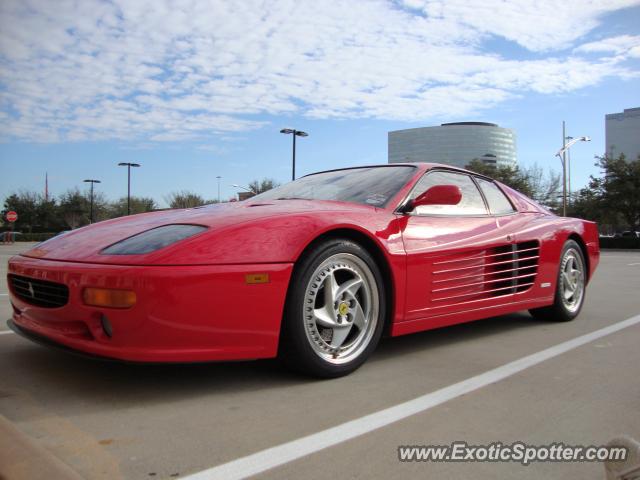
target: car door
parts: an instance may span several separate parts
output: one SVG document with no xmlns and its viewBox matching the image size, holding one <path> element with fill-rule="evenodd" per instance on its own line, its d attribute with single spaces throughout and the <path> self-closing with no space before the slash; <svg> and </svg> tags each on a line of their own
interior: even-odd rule
<svg viewBox="0 0 640 480">
<path fill-rule="evenodd" d="M 511 293 L 512 285 L 511 272 L 506 271 L 512 267 L 512 238 L 498 227 L 496 217 L 491 214 L 475 180 L 467 173 L 445 170 L 434 170 L 428 172 L 418 181 L 409 198 L 413 199 L 434 185 L 455 185 L 460 188 L 462 199 L 458 205 L 447 205 L 421 206 L 408 213 L 402 235 L 407 258 L 407 289 L 405 321 L 411 321 L 491 306 L 504 301 L 502 297 Z"/>
</svg>

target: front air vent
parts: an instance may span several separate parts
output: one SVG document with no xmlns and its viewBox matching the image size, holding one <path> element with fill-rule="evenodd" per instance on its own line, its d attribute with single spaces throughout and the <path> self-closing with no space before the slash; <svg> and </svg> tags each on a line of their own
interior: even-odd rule
<svg viewBox="0 0 640 480">
<path fill-rule="evenodd" d="M 484 249 L 434 260 L 431 285 L 431 302 L 433 306 L 448 305 L 497 297 L 525 292 L 534 284 L 538 270 L 539 248 L 539 241 L 531 241 L 516 244 Z"/>
<path fill-rule="evenodd" d="M 66 285 L 17 275 L 8 275 L 9 284 L 14 294 L 20 299 L 29 304 L 45 308 L 54 308 L 61 307 L 67 304 L 69 296 L 69 290 Z"/>
</svg>

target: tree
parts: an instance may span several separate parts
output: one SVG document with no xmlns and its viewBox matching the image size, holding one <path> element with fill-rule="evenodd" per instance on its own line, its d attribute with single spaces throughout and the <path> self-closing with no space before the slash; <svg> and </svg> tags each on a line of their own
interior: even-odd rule
<svg viewBox="0 0 640 480">
<path fill-rule="evenodd" d="M 601 231 L 615 231 L 615 227 L 619 222 L 617 212 L 608 210 L 604 205 L 602 195 L 598 188 L 591 188 L 594 184 L 592 180 L 588 187 L 581 189 L 575 196 L 568 208 L 568 216 L 586 219 L 598 222 Z"/>
<path fill-rule="evenodd" d="M 174 192 L 165 197 L 165 201 L 169 204 L 171 208 L 191 208 L 203 205 L 210 202 L 206 202 L 203 197 L 195 193 L 184 190 L 179 192 Z"/>
<path fill-rule="evenodd" d="M 520 171 L 529 189 L 531 198 L 543 205 L 549 208 L 557 210 L 560 203 L 558 197 L 561 187 L 561 174 L 550 170 L 545 174 L 543 170 L 537 163 L 529 167 L 525 167 Z"/>
<path fill-rule="evenodd" d="M 257 194 L 270 190 L 279 186 L 279 183 L 272 179 L 266 178 L 260 181 L 258 180 L 251 181 L 248 185 L 251 190 Z"/>
<path fill-rule="evenodd" d="M 61 218 L 62 218 L 69 228 L 74 229 L 89 223 L 89 212 L 90 208 L 89 201 L 77 188 L 74 190 L 69 190 L 60 196 L 58 211 Z"/>
<path fill-rule="evenodd" d="M 560 174 L 548 171 L 546 175 L 541 167 L 536 164 L 529 167 L 522 168 L 509 166 L 487 164 L 475 158 L 466 168 L 477 173 L 490 177 L 520 192 L 551 209 L 557 208 L 559 203 L 557 197 L 560 185 Z"/>
<path fill-rule="evenodd" d="M 65 223 L 63 219 L 59 214 L 59 206 L 55 198 L 47 200 L 41 197 L 40 202 L 37 207 L 36 219 L 37 225 L 37 230 L 40 232 L 59 232 L 65 228 Z"/>
<path fill-rule="evenodd" d="M 132 196 L 130 200 L 131 209 L 130 210 L 131 214 L 135 214 L 149 212 L 157 209 L 155 202 L 152 198 L 146 197 L 136 197 Z M 109 210 L 110 210 L 109 214 L 110 218 L 120 217 L 127 215 L 127 197 L 122 197 L 110 205 Z"/>
<path fill-rule="evenodd" d="M 94 221 L 96 222 L 108 219 L 110 218 L 111 208 L 110 202 L 106 198 L 105 194 L 102 192 L 94 192 L 93 202 L 94 216 Z M 90 201 L 90 192 L 84 194 L 88 201 Z"/>
<path fill-rule="evenodd" d="M 4 220 L 7 212 L 15 210 L 18 214 L 18 219 L 13 225 L 13 230 L 31 232 L 38 226 L 38 205 L 42 198 L 36 193 L 22 190 L 12 194 L 4 200 L 4 207 L 1 213 Z"/>
<path fill-rule="evenodd" d="M 627 161 L 623 153 L 618 158 L 611 158 L 604 156 L 598 157 L 595 165 L 601 168 L 603 176 L 598 178 L 591 176 L 588 188 L 581 191 L 573 207 L 572 212 L 588 219 L 604 224 L 615 226 L 622 224 L 627 228 L 633 231 L 640 230 L 640 156 L 635 160 Z"/>
<path fill-rule="evenodd" d="M 531 197 L 532 195 L 531 187 L 527 179 L 522 173 L 516 165 L 516 167 L 501 165 L 497 165 L 487 164 L 478 159 L 474 159 L 465 167 L 469 170 L 492 178 L 526 195 Z"/>
</svg>

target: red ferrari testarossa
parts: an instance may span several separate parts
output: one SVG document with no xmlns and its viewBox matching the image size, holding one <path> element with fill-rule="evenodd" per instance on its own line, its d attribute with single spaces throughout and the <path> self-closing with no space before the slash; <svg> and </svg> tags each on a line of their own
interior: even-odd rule
<svg viewBox="0 0 640 480">
<path fill-rule="evenodd" d="M 599 261 L 598 233 L 594 222 L 559 217 L 519 193 L 491 179 L 465 170 L 434 164 L 395 164 L 327 171 L 310 175 L 241 202 L 149 213 L 100 222 L 51 239 L 10 260 L 8 278 L 13 315 L 8 325 L 27 338 L 98 357 L 143 362 L 192 362 L 282 357 L 289 365 L 318 376 L 333 377 L 354 371 L 369 357 L 384 332 L 394 336 L 528 309 L 534 316 L 567 322 L 577 316 L 584 302 L 585 288 Z"/>
</svg>

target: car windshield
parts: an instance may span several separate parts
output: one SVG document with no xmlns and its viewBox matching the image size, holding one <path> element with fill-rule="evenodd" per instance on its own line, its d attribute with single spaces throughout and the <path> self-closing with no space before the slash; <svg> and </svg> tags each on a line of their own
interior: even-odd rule
<svg viewBox="0 0 640 480">
<path fill-rule="evenodd" d="M 379 207 L 384 207 L 388 202 L 410 179 L 415 173 L 415 167 L 407 166 L 385 166 L 383 167 L 366 167 L 324 172 L 309 175 L 251 198 L 251 201 L 296 199 L 319 200 L 331 200 L 357 203 Z"/>
</svg>

